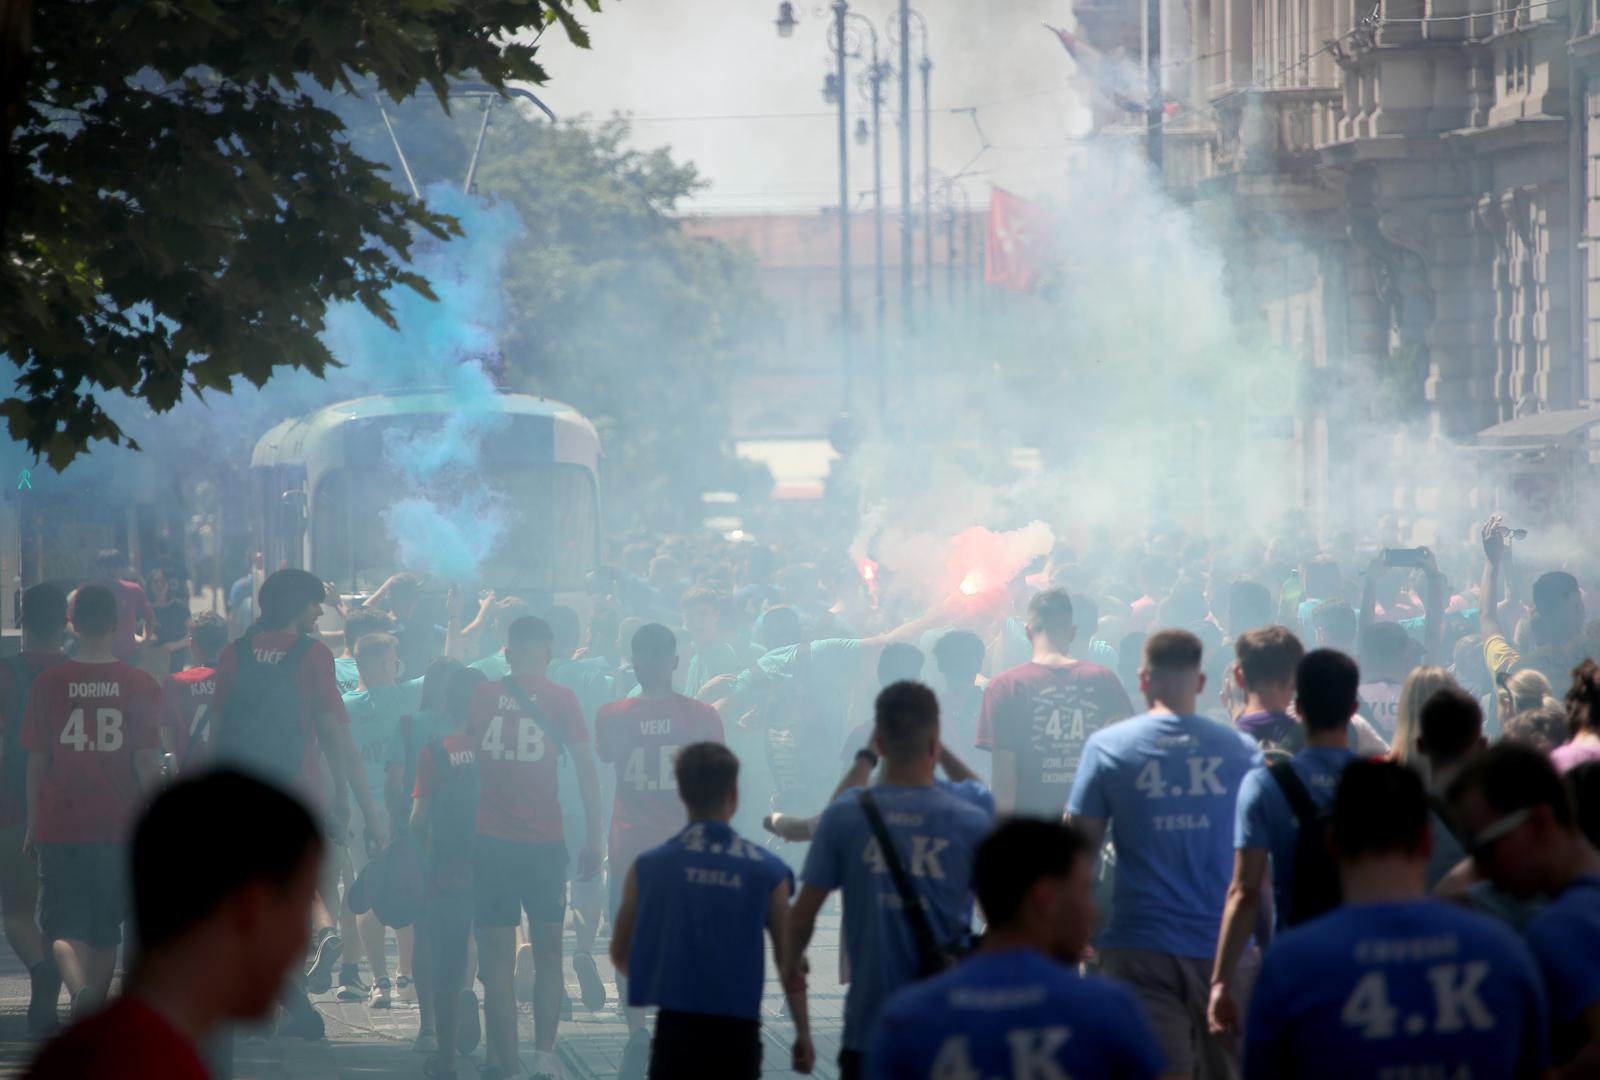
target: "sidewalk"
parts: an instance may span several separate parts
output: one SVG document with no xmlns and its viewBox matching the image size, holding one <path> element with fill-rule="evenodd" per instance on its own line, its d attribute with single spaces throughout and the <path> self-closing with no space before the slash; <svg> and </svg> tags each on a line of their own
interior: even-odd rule
<svg viewBox="0 0 1600 1080">
<path fill-rule="evenodd" d="M 327 1024 L 327 1038 L 321 1042 L 237 1035 L 234 1046 L 235 1080 L 374 1080 L 381 1077 L 419 1078 L 424 1058 L 410 1049 L 418 1027 L 417 1005 L 398 996 L 390 1009 L 372 1009 L 365 1003 L 341 1003 L 331 992 L 314 999 Z M 573 1002 L 573 1019 L 561 1022 L 557 1048 L 568 1080 L 610 1080 L 617 1075 L 627 1038 L 627 1027 L 618 1010 L 614 973 L 601 940 L 594 958 L 608 989 L 608 1004 L 597 1014 L 584 1009 L 569 961 L 565 970 L 568 993 Z M 839 917 L 834 903 L 821 914 L 811 948 L 810 1009 L 818 1062 L 813 1077 L 834 1080 L 842 1030 L 844 987 L 838 983 Z M 10 966 L 0 964 L 0 1077 L 19 1077 L 32 1051 L 24 1030 L 28 980 L 2 945 Z M 768 995 L 763 1003 L 766 1077 L 794 1076 L 789 1067 L 792 1031 L 769 959 Z M 529 1062 L 533 1040 L 533 1020 L 525 1007 L 518 1013 L 523 1060 Z M 462 1080 L 474 1080 L 483 1059 L 481 1048 L 457 1070 Z M 569 932 L 567 946 L 569 957 L 573 939 Z"/>
</svg>

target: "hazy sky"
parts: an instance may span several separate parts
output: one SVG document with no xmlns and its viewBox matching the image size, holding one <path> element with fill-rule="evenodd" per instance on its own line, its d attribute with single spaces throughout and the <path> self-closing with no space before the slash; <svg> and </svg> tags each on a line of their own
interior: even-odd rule
<svg viewBox="0 0 1600 1080">
<path fill-rule="evenodd" d="M 777 0 L 603 0 L 601 14 L 586 18 L 594 47 L 588 52 L 574 49 L 556 28 L 545 35 L 541 56 L 552 80 L 539 94 L 560 115 L 631 113 L 639 146 L 671 145 L 677 157 L 694 162 L 712 185 L 695 204 L 702 210 L 814 210 L 837 202 L 836 118 L 820 96 L 824 76 L 831 66 L 831 12 L 819 0 L 796 0 L 799 27 L 788 41 L 776 34 Z M 1087 125 L 1072 63 L 1043 23 L 1072 25 L 1069 0 L 919 0 L 931 32 L 934 176 L 966 170 L 966 185 L 976 204 L 986 197 L 991 182 L 1025 193 L 1043 191 L 1064 167 L 1067 140 Z M 889 205 L 898 201 L 897 86 L 887 83 L 883 126 L 884 182 Z M 850 143 L 851 190 L 863 206 L 872 180 L 870 146 L 862 148 Z M 876 24 L 882 51 L 891 53 L 887 30 L 895 0 L 864 0 L 851 6 Z M 913 113 L 913 172 L 921 177 L 921 111 Z M 865 96 L 852 91 L 850 125 L 870 112 Z M 913 109 L 920 109 L 920 76 L 913 76 Z M 950 110 L 977 105 L 977 127 L 971 115 Z M 919 35 L 913 34 L 913 65 L 920 54 Z M 851 80 L 866 64 L 852 61 Z"/>
</svg>

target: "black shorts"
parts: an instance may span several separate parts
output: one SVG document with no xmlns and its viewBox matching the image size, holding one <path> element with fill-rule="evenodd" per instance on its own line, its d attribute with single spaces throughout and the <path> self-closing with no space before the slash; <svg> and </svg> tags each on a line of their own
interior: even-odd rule
<svg viewBox="0 0 1600 1080">
<path fill-rule="evenodd" d="M 122 925 L 128 914 L 129 870 L 127 845 L 104 843 L 39 843 L 38 847 L 40 883 L 38 911 L 39 925 L 46 939 L 79 941 L 95 947 L 110 948 L 122 943 Z"/>
<path fill-rule="evenodd" d="M 480 927 L 514 927 L 519 925 L 524 910 L 532 924 L 561 924 L 566 910 L 566 875 L 567 853 L 563 843 L 523 843 L 479 835 L 474 847 L 474 920 Z"/>
<path fill-rule="evenodd" d="M 758 1080 L 762 1071 L 762 1047 L 759 1021 L 662 1009 L 658 1013 L 648 1073 L 649 1080 L 697 1080 L 704 1077 L 716 1077 L 720 1080 Z"/>
</svg>

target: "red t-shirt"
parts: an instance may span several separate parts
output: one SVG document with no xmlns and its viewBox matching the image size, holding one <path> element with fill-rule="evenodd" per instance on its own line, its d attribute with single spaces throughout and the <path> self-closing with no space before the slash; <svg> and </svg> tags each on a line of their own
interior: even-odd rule
<svg viewBox="0 0 1600 1080">
<path fill-rule="evenodd" d="M 7 779 L 10 770 L 0 770 L 0 827 L 9 827 L 24 824 L 26 817 L 26 790 L 12 791 Z M 7 715 L 13 689 L 11 665 L 0 665 L 0 732 L 8 731 L 14 723 L 20 745 L 24 717 Z M 58 652 L 39 652 L 25 651 L 20 654 L 35 675 L 49 667 L 66 660 L 65 656 Z"/>
<path fill-rule="evenodd" d="M 216 669 L 200 666 L 169 675 L 162 688 L 162 728 L 167 746 L 182 764 L 189 759 L 191 738 L 199 738 L 193 753 L 202 754 L 211 743 L 211 715 L 216 689 Z"/>
<path fill-rule="evenodd" d="M 116 1077 L 120 1080 L 209 1080 L 211 1075 L 194 1047 L 164 1016 L 135 998 L 123 997 L 89 1018 L 74 1024 L 44 1047 L 25 1074 L 25 1080 L 79 1080 L 90 1077 Z"/>
<path fill-rule="evenodd" d="M 985 688 L 978 725 L 976 747 L 1012 751 L 1016 759 L 1015 812 L 1057 819 L 1062 815 L 1087 737 L 1109 724 L 1132 715 L 1133 708 L 1119 678 L 1107 668 L 1084 660 L 1063 666 L 1043 665 L 1030 661 L 997 675 Z"/>
<path fill-rule="evenodd" d="M 148 673 L 120 661 L 89 663 L 70 660 L 53 665 L 37 676 L 31 689 L 21 739 L 25 750 L 49 757 L 38 801 L 38 820 L 32 824 L 36 841 L 50 843 L 119 843 L 127 841 L 141 799 L 133 761 L 136 752 L 160 748 L 160 687 Z"/>
<path fill-rule="evenodd" d="M 297 719 L 305 732 L 306 751 L 302 766 L 302 793 L 317 806 L 325 806 L 327 798 L 318 759 L 320 753 L 314 718 L 319 715 L 332 715 L 338 723 L 348 725 L 348 720 L 336 679 L 333 653 L 322 642 L 314 641 L 301 659 L 296 678 L 300 689 L 301 711 Z M 215 739 L 218 722 L 225 724 L 227 697 L 237 671 L 236 649 L 242 647 L 242 637 L 223 651 L 216 670 L 216 688 L 213 695 L 214 720 L 211 733 Z M 253 640 L 258 660 L 265 663 L 280 663 L 299 638 L 297 630 L 260 631 Z"/>
<path fill-rule="evenodd" d="M 596 718 L 595 742 L 598 759 L 615 765 L 616 785 L 610 832 L 610 859 L 615 872 L 623 872 L 637 855 L 668 840 L 686 824 L 686 812 L 676 793 L 674 758 L 687 745 L 698 742 L 725 742 L 721 717 L 713 707 L 677 693 L 665 698 L 630 697 L 601 707 Z"/>
<path fill-rule="evenodd" d="M 527 843 L 557 842 L 564 839 L 557 790 L 557 762 L 561 745 L 587 743 L 588 734 L 576 695 L 542 676 L 522 675 L 516 681 L 556 731 L 550 733 L 538 719 L 523 715 L 514 697 L 498 679 L 480 684 L 472 697 L 468 733 L 473 737 L 479 762 L 481 793 L 477 830 L 479 835 Z"/>
</svg>

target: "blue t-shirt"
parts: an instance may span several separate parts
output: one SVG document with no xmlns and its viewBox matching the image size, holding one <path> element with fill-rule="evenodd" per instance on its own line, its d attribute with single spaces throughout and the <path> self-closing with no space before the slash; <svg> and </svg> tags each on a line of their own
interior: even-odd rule
<svg viewBox="0 0 1600 1080">
<path fill-rule="evenodd" d="M 421 678 L 409 682 L 354 691 L 343 696 L 352 741 L 360 758 L 374 802 L 380 808 L 384 806 L 385 777 L 391 744 L 399 738 L 401 718 L 415 713 L 420 708 Z M 413 743 L 419 750 L 421 744 Z"/>
<path fill-rule="evenodd" d="M 357 661 L 353 656 L 336 657 L 334 662 L 335 670 L 335 679 L 339 692 L 343 695 L 353 693 L 358 689 L 360 679 Z"/>
<path fill-rule="evenodd" d="M 1244 781 L 1237 802 L 1234 847 L 1241 850 L 1266 850 L 1270 853 L 1277 927 L 1286 927 L 1290 910 L 1295 853 L 1299 827 L 1298 821 L 1280 786 L 1266 768 L 1251 771 Z M 1347 748 L 1309 747 L 1292 758 L 1292 764 L 1315 804 L 1324 810 L 1332 804 L 1338 781 L 1344 769 L 1357 756 Z"/>
<path fill-rule="evenodd" d="M 793 883 L 790 869 L 772 853 L 739 837 L 726 823 L 708 821 L 689 824 L 671 840 L 640 855 L 634 865 L 638 888 L 637 920 L 629 949 L 628 1004 L 758 1021 L 765 971 L 764 935 L 770 895 L 780 884 Z"/>
<path fill-rule="evenodd" d="M 1139 949 L 1171 956 L 1210 958 L 1215 954 L 1220 918 L 1232 874 L 1234 809 L 1243 779 L 1263 758 L 1254 740 L 1242 732 L 1195 715 L 1145 714 L 1099 730 L 1088 739 L 1067 805 L 1068 814 L 1112 822 L 1118 863 L 1110 919 L 1100 943 L 1103 949 Z"/>
<path fill-rule="evenodd" d="M 1323 1080 L 1388 1077 L 1493 1080 L 1536 1077 L 1549 1061 L 1546 1001 L 1532 957 L 1512 932 L 1492 920 L 1441 901 L 1422 900 L 1345 906 L 1287 932 L 1268 949 L 1252 995 L 1245 1031 L 1244 1070 L 1245 1080 Z"/>
<path fill-rule="evenodd" d="M 1163 1063 L 1157 1040 L 1130 992 L 1107 979 L 1080 977 L 1075 971 L 1032 950 L 1019 949 L 975 956 L 948 973 L 898 992 L 882 1012 L 865 1065 L 870 1080 L 925 1080 L 930 1077 L 1029 1078 L 1149 1080 L 1159 1074 Z"/>
<path fill-rule="evenodd" d="M 865 1051 L 877 1013 L 892 993 L 915 980 L 920 968 L 916 944 L 900 898 L 859 802 L 859 789 L 844 793 L 824 811 L 800 876 L 804 884 L 828 891 L 842 889 L 844 940 L 852 974 L 845 1005 L 844 1048 Z M 879 784 L 870 789 L 894 842 L 899 860 L 913 881 L 935 935 L 941 943 L 958 943 L 970 933 L 971 881 L 975 851 L 991 826 L 990 815 L 940 787 L 904 787 Z"/>
<path fill-rule="evenodd" d="M 1600 1001 L 1600 876 L 1590 876 L 1573 883 L 1531 920 L 1526 929 L 1526 939 L 1542 973 L 1553 1020 L 1555 1061 L 1563 1064 L 1588 1042 L 1582 1014 Z"/>
</svg>

